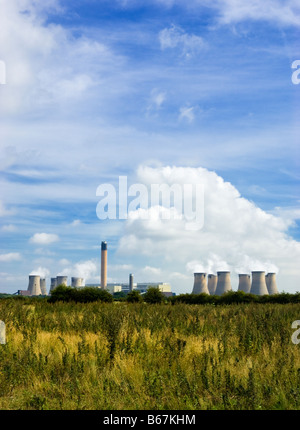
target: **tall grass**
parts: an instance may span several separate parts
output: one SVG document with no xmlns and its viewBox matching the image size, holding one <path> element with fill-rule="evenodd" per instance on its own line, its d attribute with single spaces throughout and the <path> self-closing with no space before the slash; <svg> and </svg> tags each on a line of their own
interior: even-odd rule
<svg viewBox="0 0 300 430">
<path fill-rule="evenodd" d="M 0 409 L 217 409 L 300 409 L 300 346 L 291 343 L 291 323 L 300 317 L 300 304 L 234 304 L 221 306 L 177 304 L 151 305 L 143 303 L 49 303 L 44 300 L 28 301 L 1 299 L 0 304 L 0 319 L 5 322 L 7 343 L 0 346 Z"/>
</svg>

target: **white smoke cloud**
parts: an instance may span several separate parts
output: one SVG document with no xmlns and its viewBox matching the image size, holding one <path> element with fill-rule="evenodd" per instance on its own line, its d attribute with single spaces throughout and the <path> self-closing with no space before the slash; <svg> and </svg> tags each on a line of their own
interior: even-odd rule
<svg viewBox="0 0 300 430">
<path fill-rule="evenodd" d="M 40 278 L 45 278 L 50 276 L 50 270 L 47 268 L 39 266 L 39 267 L 32 271 L 29 275 L 36 275 L 42 277 Z"/>
</svg>

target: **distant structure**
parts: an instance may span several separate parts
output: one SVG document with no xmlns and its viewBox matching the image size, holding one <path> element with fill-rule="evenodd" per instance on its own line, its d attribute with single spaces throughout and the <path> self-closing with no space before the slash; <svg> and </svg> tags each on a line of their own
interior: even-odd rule
<svg viewBox="0 0 300 430">
<path fill-rule="evenodd" d="M 274 273 L 268 273 L 266 276 L 266 283 L 268 292 L 270 295 L 277 294 L 278 294 L 278 291 L 276 281 L 276 274 Z"/>
<path fill-rule="evenodd" d="M 67 286 L 68 281 L 68 277 L 66 276 L 57 276 L 56 279 L 56 286 L 62 285 Z"/>
<path fill-rule="evenodd" d="M 227 292 L 232 290 L 231 285 L 230 272 L 228 271 L 219 271 L 221 272 L 217 272 L 218 278 L 215 294 L 217 295 L 221 295 Z"/>
<path fill-rule="evenodd" d="M 41 292 L 40 281 L 40 276 L 36 275 L 29 275 L 29 280 L 28 289 L 29 295 L 34 296 L 38 296 L 42 294 Z"/>
<path fill-rule="evenodd" d="M 43 295 L 47 295 L 46 280 L 45 278 L 41 278 L 40 280 L 40 284 L 41 294 Z"/>
<path fill-rule="evenodd" d="M 239 274 L 239 278 L 238 291 L 242 291 L 246 293 L 250 293 L 251 286 L 250 275 L 248 274 Z"/>
<path fill-rule="evenodd" d="M 105 241 L 101 243 L 101 282 L 100 284 L 102 289 L 106 289 L 107 287 L 107 241 L 106 243 Z"/>
<path fill-rule="evenodd" d="M 265 278 L 265 272 L 263 271 L 253 271 L 252 274 L 252 280 L 250 292 L 251 294 L 260 295 L 269 295 L 268 291 Z"/>
<path fill-rule="evenodd" d="M 194 284 L 192 294 L 198 294 L 202 293 L 209 294 L 209 292 L 206 279 L 206 273 L 194 273 Z"/>
<path fill-rule="evenodd" d="M 52 277 L 51 279 L 50 286 L 50 292 L 56 288 L 57 284 L 57 279 L 56 277 Z"/>
<path fill-rule="evenodd" d="M 84 279 L 79 277 L 71 277 L 71 286 L 76 288 L 83 287 L 84 285 Z"/>
<path fill-rule="evenodd" d="M 129 292 L 132 292 L 134 287 L 133 282 L 133 274 L 130 274 L 129 277 Z"/>
<path fill-rule="evenodd" d="M 208 275 L 207 287 L 208 285 L 208 290 L 210 294 L 210 295 L 214 295 L 216 290 L 217 282 L 218 279 L 217 275 L 211 274 Z"/>
</svg>

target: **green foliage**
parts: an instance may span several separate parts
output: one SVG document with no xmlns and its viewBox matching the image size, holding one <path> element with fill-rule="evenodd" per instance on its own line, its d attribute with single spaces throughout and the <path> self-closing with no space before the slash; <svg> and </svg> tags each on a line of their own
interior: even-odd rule
<svg viewBox="0 0 300 430">
<path fill-rule="evenodd" d="M 143 297 L 144 301 L 147 303 L 154 304 L 161 303 L 165 301 L 165 297 L 158 287 L 149 287 Z"/>
<path fill-rule="evenodd" d="M 130 292 L 129 292 L 126 297 L 126 301 L 130 303 L 137 303 L 142 301 L 143 300 L 139 290 L 134 290 Z"/>
<path fill-rule="evenodd" d="M 54 289 L 51 293 L 51 297 L 49 298 L 49 302 L 53 303 L 59 301 L 68 302 L 72 302 L 87 303 L 96 301 L 109 302 L 113 301 L 112 295 L 105 290 L 102 290 L 98 288 L 92 287 L 85 287 L 78 289 L 61 285 Z"/>
</svg>

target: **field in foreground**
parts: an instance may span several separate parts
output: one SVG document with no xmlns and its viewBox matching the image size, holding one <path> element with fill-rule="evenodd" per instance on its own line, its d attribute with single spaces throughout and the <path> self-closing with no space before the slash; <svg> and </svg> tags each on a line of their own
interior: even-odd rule
<svg viewBox="0 0 300 430">
<path fill-rule="evenodd" d="M 246 304 L 215 306 L 211 305 L 163 304 L 159 305 L 118 303 L 49 303 L 45 300 L 29 301 L 2 299 L 0 303 L 0 319 L 6 323 L 6 345 L 0 345 L 0 409 L 116 409 L 152 410 L 183 409 L 300 409 L 300 344 L 296 345 L 291 342 L 292 322 L 300 319 L 300 304 Z"/>
</svg>

